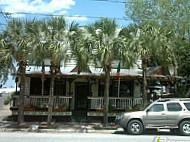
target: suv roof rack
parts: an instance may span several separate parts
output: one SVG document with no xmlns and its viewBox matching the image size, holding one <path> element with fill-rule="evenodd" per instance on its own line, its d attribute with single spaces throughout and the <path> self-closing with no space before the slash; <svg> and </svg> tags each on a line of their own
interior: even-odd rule
<svg viewBox="0 0 190 142">
<path fill-rule="evenodd" d="M 190 101 L 190 98 L 159 98 L 159 99 L 155 101 L 160 102 L 173 101 Z"/>
</svg>

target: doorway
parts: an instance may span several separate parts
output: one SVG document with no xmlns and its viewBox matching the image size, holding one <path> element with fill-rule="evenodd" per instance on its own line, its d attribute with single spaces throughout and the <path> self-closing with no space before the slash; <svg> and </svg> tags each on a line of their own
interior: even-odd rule
<svg viewBox="0 0 190 142">
<path fill-rule="evenodd" d="M 78 81 L 75 85 L 75 110 L 83 111 L 87 111 L 88 105 L 88 99 L 87 97 L 89 93 L 89 83 L 80 83 L 82 82 L 78 83 Z"/>
</svg>

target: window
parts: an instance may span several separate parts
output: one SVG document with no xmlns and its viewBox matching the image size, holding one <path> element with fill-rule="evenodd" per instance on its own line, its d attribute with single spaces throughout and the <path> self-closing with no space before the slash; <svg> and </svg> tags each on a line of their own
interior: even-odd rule
<svg viewBox="0 0 190 142">
<path fill-rule="evenodd" d="M 181 111 L 182 109 L 181 105 L 178 103 L 168 103 L 167 106 L 168 111 Z"/>
<path fill-rule="evenodd" d="M 54 90 L 54 96 L 66 96 L 66 80 L 64 79 L 55 79 Z"/>
<path fill-rule="evenodd" d="M 152 112 L 159 112 L 164 111 L 164 107 L 163 104 L 154 104 L 154 105 L 150 107 L 149 111 Z"/>
<path fill-rule="evenodd" d="M 184 103 L 184 104 L 189 111 L 190 111 L 190 103 Z"/>
<path fill-rule="evenodd" d="M 119 87 L 118 85 L 118 80 L 114 80 L 112 83 L 111 87 L 110 94 L 111 97 L 118 97 L 118 86 L 119 88 L 120 89 L 119 92 L 119 97 L 131 97 L 133 94 L 133 86 L 134 82 L 132 81 L 120 81 L 120 85 Z"/>
<path fill-rule="evenodd" d="M 42 83 L 41 78 L 31 78 L 30 87 L 30 95 L 36 96 L 41 95 L 42 95 Z M 50 79 L 46 78 L 44 82 L 44 95 L 49 95 L 49 90 L 50 86 L 49 88 L 50 84 Z"/>
</svg>

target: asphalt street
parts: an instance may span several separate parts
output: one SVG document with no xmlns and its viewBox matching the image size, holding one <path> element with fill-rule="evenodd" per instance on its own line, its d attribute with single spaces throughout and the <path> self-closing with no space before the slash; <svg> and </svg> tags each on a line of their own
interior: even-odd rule
<svg viewBox="0 0 190 142">
<path fill-rule="evenodd" d="M 190 142 L 190 137 L 179 136 L 169 135 L 141 135 L 137 136 L 122 134 L 107 134 L 87 133 L 22 133 L 18 132 L 14 133 L 9 133 L 3 132 L 1 133 L 0 134 L 0 142 L 157 142 L 158 136 L 159 138 L 160 142 L 164 140 L 165 140 L 165 142 L 169 141 L 169 140 L 173 142 L 177 141 L 181 141 L 181 142 L 185 141 L 186 142 Z"/>
</svg>

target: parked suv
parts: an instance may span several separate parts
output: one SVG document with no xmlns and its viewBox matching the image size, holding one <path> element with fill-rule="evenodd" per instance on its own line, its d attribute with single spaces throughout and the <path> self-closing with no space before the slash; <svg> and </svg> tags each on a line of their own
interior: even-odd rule
<svg viewBox="0 0 190 142">
<path fill-rule="evenodd" d="M 170 129 L 171 132 L 175 133 L 179 132 L 182 135 L 190 136 L 190 99 L 188 98 L 166 98 L 164 99 L 160 99 L 155 101 L 140 111 L 134 112 L 127 112 L 120 115 L 116 116 L 116 123 L 120 125 L 124 130 L 127 133 L 136 135 L 141 134 L 147 129 Z"/>
</svg>

